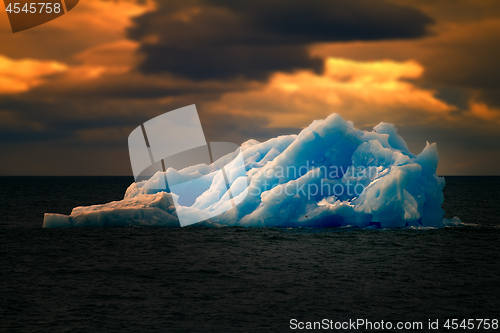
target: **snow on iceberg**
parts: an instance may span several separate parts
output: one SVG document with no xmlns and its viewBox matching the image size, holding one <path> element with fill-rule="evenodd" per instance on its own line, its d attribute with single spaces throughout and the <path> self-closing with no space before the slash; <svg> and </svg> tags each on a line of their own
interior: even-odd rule
<svg viewBox="0 0 500 333">
<path fill-rule="evenodd" d="M 375 226 L 384 228 L 401 227 L 443 227 L 444 212 L 442 208 L 444 179 L 435 173 L 439 159 L 436 144 L 428 144 L 419 155 L 412 154 L 392 123 L 379 123 L 372 132 L 359 130 L 336 113 L 323 120 L 315 121 L 297 135 L 280 136 L 262 143 L 251 139 L 241 146 L 246 175 L 234 171 L 239 167 L 231 161 L 234 155 L 226 155 L 210 165 L 200 164 L 177 171 L 171 168 L 166 171 L 169 179 L 177 178 L 185 181 L 201 177 L 209 183 L 209 188 L 204 192 L 189 206 L 179 206 L 183 214 L 193 214 L 197 216 L 213 216 L 216 210 L 224 213 L 195 224 L 202 226 L 251 226 L 306 227 Z M 134 183 L 127 189 L 123 200 L 100 205 L 74 208 L 70 216 L 45 213 L 43 227 L 73 227 L 80 226 L 103 227 L 130 226 L 179 226 L 178 213 L 178 195 L 159 190 L 157 184 L 166 177 L 159 171 L 148 180 Z M 223 180 L 216 172 L 222 165 L 229 177 L 231 196 Z"/>
</svg>

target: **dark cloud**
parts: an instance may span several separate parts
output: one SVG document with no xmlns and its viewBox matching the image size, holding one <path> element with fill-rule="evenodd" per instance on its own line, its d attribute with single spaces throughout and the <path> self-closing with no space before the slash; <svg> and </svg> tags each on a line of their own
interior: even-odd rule
<svg viewBox="0 0 500 333">
<path fill-rule="evenodd" d="M 76 99 L 85 99 L 91 95 L 93 101 L 99 100 L 122 99 L 142 99 L 142 100 L 194 94 L 214 95 L 218 96 L 222 93 L 235 90 L 241 90 L 246 88 L 248 84 L 241 81 L 234 81 L 230 84 L 226 84 L 217 82 L 203 82 L 207 84 L 201 84 L 173 78 L 166 75 L 150 75 L 146 76 L 141 73 L 133 72 L 120 74 L 104 75 L 94 80 L 68 81 L 60 80 L 54 80 L 43 85 L 32 89 L 29 93 L 31 97 L 43 100 L 43 96 L 50 94 L 70 101 Z"/>
<path fill-rule="evenodd" d="M 475 97 L 480 101 L 485 102 L 489 105 L 498 108 L 500 108 L 500 83 L 499 86 L 495 88 L 489 88 L 478 90 L 476 90 L 471 94 Z"/>
<path fill-rule="evenodd" d="M 417 59 L 425 68 L 424 77 L 426 81 L 450 87 L 470 89 L 469 96 L 470 96 L 496 107 L 500 107 L 500 99 L 499 95 L 500 89 L 500 64 L 498 60 L 500 56 L 500 45 L 498 41 L 500 37 L 500 20 L 484 20 L 461 25 L 444 32 L 439 36 L 422 43 L 428 51 L 423 57 Z M 500 9 L 500 4 L 490 7 L 493 12 Z"/>
<path fill-rule="evenodd" d="M 311 69 L 319 73 L 322 68 L 322 61 L 309 55 L 307 48 L 311 43 L 341 41 L 397 39 L 414 38 L 426 36 L 426 26 L 433 22 L 430 18 L 415 9 L 381 1 L 364 0 L 352 1 L 328 1 L 322 0 L 300 1 L 296 0 L 254 1 L 230 0 L 209 0 L 205 1 L 188 1 L 175 3 L 160 0 L 157 11 L 147 13 L 135 19 L 135 24 L 129 31 L 129 37 L 142 42 L 141 51 L 145 56 L 140 68 L 144 73 L 155 73 L 166 72 L 196 80 L 242 77 L 253 79 L 264 79 L 273 71 L 291 71 L 297 69 Z"/>
</svg>

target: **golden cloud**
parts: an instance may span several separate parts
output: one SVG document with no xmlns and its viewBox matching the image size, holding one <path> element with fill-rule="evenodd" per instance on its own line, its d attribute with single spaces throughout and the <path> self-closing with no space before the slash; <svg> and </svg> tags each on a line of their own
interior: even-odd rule
<svg viewBox="0 0 500 333">
<path fill-rule="evenodd" d="M 302 71 L 291 74 L 277 73 L 271 77 L 270 81 L 259 89 L 245 92 L 234 92 L 223 95 L 221 99 L 208 106 L 214 112 L 226 112 L 234 114 L 265 116 L 269 121 L 269 127 L 306 127 L 312 120 L 325 117 L 334 111 L 362 126 L 376 124 L 381 121 L 399 122 L 432 120 L 433 116 L 447 116 L 455 107 L 436 98 L 434 91 L 420 88 L 405 80 L 419 78 L 425 69 L 415 61 L 398 62 L 393 60 L 375 61 L 357 61 L 338 58 L 327 58 L 325 62 L 325 72 L 319 75 L 309 71 Z"/>
<path fill-rule="evenodd" d="M 41 61 L 33 59 L 26 59 L 16 60 L 0 55 L 0 94 L 12 94 L 21 93 L 27 91 L 31 88 L 43 83 L 46 76 L 63 72 L 65 72 L 68 68 L 65 64 L 55 61 Z"/>
<path fill-rule="evenodd" d="M 479 118 L 486 121 L 491 122 L 495 122 L 500 124 L 500 109 L 496 108 L 492 108 L 485 104 L 486 103 L 476 102 L 471 102 L 469 105 L 471 115 Z"/>
</svg>

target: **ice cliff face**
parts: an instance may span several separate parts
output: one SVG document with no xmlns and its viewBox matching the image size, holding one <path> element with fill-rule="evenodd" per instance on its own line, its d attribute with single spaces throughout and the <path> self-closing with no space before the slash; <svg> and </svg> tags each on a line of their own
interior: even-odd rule
<svg viewBox="0 0 500 333">
<path fill-rule="evenodd" d="M 51 227 L 93 226 L 97 227 L 143 225 L 148 226 L 179 226 L 178 213 L 200 217 L 218 215 L 195 225 L 230 226 L 328 227 L 349 226 L 367 227 L 376 226 L 384 228 L 417 226 L 442 227 L 444 212 L 442 208 L 444 179 L 435 175 L 439 158 L 435 144 L 428 144 L 419 155 L 412 154 L 392 124 L 382 123 L 369 132 L 355 129 L 353 124 L 333 113 L 327 119 L 315 121 L 297 135 L 281 136 L 262 143 L 250 139 L 241 146 L 246 175 L 241 173 L 233 154 L 223 157 L 211 165 L 197 165 L 179 171 L 168 169 L 169 179 L 175 179 L 180 183 L 203 177 L 209 188 L 197 197 L 194 203 L 179 208 L 179 202 L 175 192 L 171 194 L 158 190 L 157 184 L 164 177 L 158 173 L 149 180 L 132 184 L 128 189 L 123 200 L 102 205 L 74 208 L 70 216 L 46 213 L 43 226 Z M 219 173 L 212 172 L 223 166 L 229 179 L 231 194 Z"/>
</svg>

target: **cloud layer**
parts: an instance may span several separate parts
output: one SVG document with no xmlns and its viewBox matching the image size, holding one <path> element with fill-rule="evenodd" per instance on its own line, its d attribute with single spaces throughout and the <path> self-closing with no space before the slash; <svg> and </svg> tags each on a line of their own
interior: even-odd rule
<svg viewBox="0 0 500 333">
<path fill-rule="evenodd" d="M 429 17 L 417 10 L 383 1 L 362 0 L 358 1 L 330 1 L 314 0 L 305 2 L 296 0 L 257 1 L 229 0 L 209 0 L 205 1 L 160 1 L 157 10 L 138 17 L 134 21 L 135 25 L 129 30 L 129 36 L 142 43 L 140 50 L 145 55 L 140 69 L 146 73 L 166 72 L 195 80 L 210 79 L 228 79 L 238 77 L 262 80 L 267 78 L 269 74 L 278 71 L 287 72 L 298 69 L 310 69 L 318 73 L 322 70 L 323 61 L 310 55 L 306 47 L 312 43 L 359 40 L 373 40 L 422 37 L 426 35 L 426 26 L 433 22 Z"/>
</svg>

